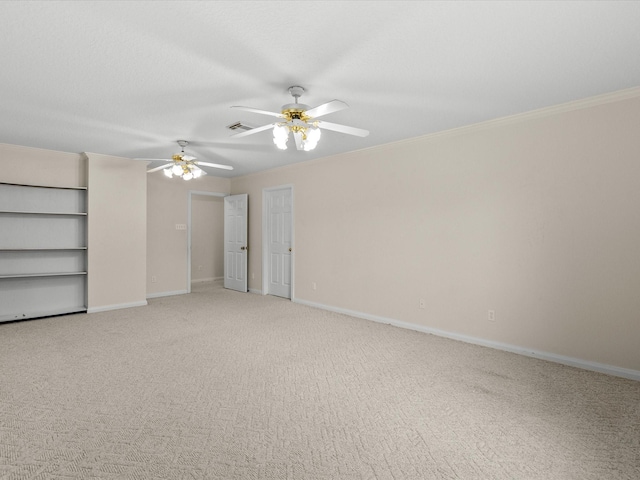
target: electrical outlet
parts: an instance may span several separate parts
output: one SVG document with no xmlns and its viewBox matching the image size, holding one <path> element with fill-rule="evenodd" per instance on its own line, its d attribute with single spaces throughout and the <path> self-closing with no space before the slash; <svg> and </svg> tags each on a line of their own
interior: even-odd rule
<svg viewBox="0 0 640 480">
<path fill-rule="evenodd" d="M 203 266 L 202 265 L 198 265 L 198 269 L 199 271 L 203 270 Z"/>
<path fill-rule="evenodd" d="M 426 307 L 426 300 L 424 299 L 420 299 L 419 304 L 419 308 L 421 309 L 425 309 Z"/>
<path fill-rule="evenodd" d="M 312 282 L 312 286 L 313 290 L 316 290 L 317 289 L 317 285 L 316 282 Z"/>
<path fill-rule="evenodd" d="M 252 280 L 255 279 L 255 274 L 253 271 L 251 274 L 251 278 Z"/>
<path fill-rule="evenodd" d="M 495 310 L 488 310 L 488 316 L 487 314 L 488 321 L 493 322 L 495 321 Z"/>
<path fill-rule="evenodd" d="M 155 276 L 151 276 L 151 282 L 153 283 L 157 283 L 157 277 Z"/>
</svg>

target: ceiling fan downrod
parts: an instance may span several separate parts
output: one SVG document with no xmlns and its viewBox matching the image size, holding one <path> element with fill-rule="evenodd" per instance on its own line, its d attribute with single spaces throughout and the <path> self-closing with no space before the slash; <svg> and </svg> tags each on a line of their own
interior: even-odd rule
<svg viewBox="0 0 640 480">
<path fill-rule="evenodd" d="M 299 86 L 292 86 L 288 88 L 289 93 L 294 97 L 296 105 L 298 102 L 298 98 L 301 97 L 304 92 L 305 94 L 305 90 L 303 87 Z"/>
</svg>

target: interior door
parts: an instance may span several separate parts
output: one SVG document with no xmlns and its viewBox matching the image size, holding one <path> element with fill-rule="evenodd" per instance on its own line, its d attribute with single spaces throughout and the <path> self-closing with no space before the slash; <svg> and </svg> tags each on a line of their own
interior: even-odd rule
<svg viewBox="0 0 640 480">
<path fill-rule="evenodd" d="M 248 250 L 247 231 L 248 209 L 248 195 L 245 194 L 226 196 L 224 200 L 224 287 L 230 289 L 243 292 L 247 292 L 247 256 Z"/>
<path fill-rule="evenodd" d="M 292 281 L 292 191 L 290 187 L 280 189 L 267 191 L 267 226 L 269 238 L 268 245 L 269 270 L 268 275 L 268 294 L 291 299 Z"/>
</svg>

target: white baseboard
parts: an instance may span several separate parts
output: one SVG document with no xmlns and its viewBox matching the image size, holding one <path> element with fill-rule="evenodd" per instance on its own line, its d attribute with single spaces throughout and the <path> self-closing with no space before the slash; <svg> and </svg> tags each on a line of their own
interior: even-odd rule
<svg viewBox="0 0 640 480">
<path fill-rule="evenodd" d="M 221 280 L 225 277 L 208 277 L 210 278 L 195 279 L 191 280 L 192 285 L 193 284 L 197 283 L 210 282 L 220 280 Z"/>
<path fill-rule="evenodd" d="M 296 303 L 372 321 L 421 332 L 468 343 L 483 346 L 526 356 L 545 360 L 582 369 L 640 381 L 640 371 L 579 359 L 537 350 L 469 336 L 423 326 L 411 323 L 336 307 L 329 306 L 305 300 L 295 299 Z"/>
<path fill-rule="evenodd" d="M 250 288 L 248 289 L 249 293 L 252 293 L 262 295 L 262 290 L 256 289 L 252 289 Z"/>
<path fill-rule="evenodd" d="M 122 304 L 118 304 L 108 305 L 96 307 L 91 307 L 86 310 L 88 314 L 101 312 L 114 310 L 134 307 L 145 306 L 148 304 L 146 300 L 145 301 L 135 302 Z"/>
<path fill-rule="evenodd" d="M 155 298 L 178 295 L 187 294 L 187 290 L 181 290 L 177 291 L 162 292 L 147 294 L 146 298 L 148 299 Z"/>
</svg>

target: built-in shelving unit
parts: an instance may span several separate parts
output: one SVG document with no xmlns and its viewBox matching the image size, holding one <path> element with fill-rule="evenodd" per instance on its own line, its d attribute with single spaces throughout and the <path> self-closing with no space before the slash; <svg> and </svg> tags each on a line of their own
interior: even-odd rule
<svg viewBox="0 0 640 480">
<path fill-rule="evenodd" d="M 0 322 L 86 311 L 87 283 L 87 187 L 56 187 L 0 183 Z"/>
</svg>

